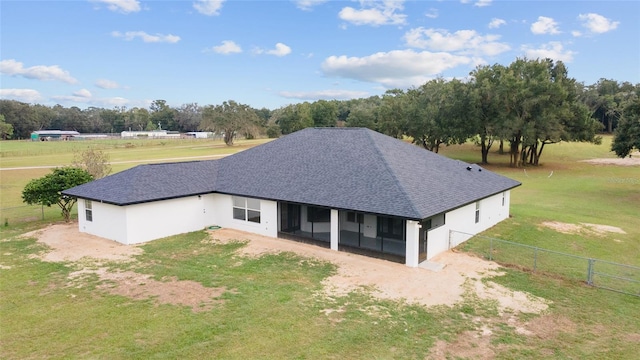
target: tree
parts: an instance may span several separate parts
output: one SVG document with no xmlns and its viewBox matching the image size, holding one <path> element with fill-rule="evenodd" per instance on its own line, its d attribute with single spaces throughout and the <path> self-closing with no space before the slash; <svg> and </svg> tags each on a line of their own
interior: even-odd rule
<svg viewBox="0 0 640 360">
<path fill-rule="evenodd" d="M 440 145 L 461 144 L 471 136 L 471 120 L 473 111 L 468 86 L 456 79 L 447 82 L 442 79 L 436 79 L 428 82 L 417 89 L 412 89 L 407 92 L 409 99 L 407 105 L 403 106 L 408 115 L 406 134 L 412 137 L 414 142 L 433 152 L 438 152 Z"/>
<path fill-rule="evenodd" d="M 72 162 L 73 167 L 81 168 L 88 172 L 95 179 L 99 179 L 108 175 L 112 171 L 109 161 L 108 155 L 95 147 L 89 147 L 84 150 L 75 152 Z"/>
<path fill-rule="evenodd" d="M 209 105 L 204 108 L 202 116 L 201 129 L 207 131 L 214 131 L 223 133 L 225 144 L 229 146 L 233 145 L 234 139 L 238 133 L 245 133 L 252 134 L 257 131 L 257 125 L 260 120 L 254 109 L 246 105 L 238 103 L 232 100 L 229 100 L 220 105 L 215 106 Z"/>
<path fill-rule="evenodd" d="M 275 123 L 280 127 L 281 133 L 286 135 L 305 128 L 313 126 L 313 120 L 311 114 L 310 104 L 307 102 L 289 105 L 274 112 Z"/>
<path fill-rule="evenodd" d="M 409 101 L 410 96 L 399 89 L 392 89 L 386 91 L 382 97 L 376 112 L 377 130 L 375 127 L 374 129 L 392 137 L 400 139 L 407 131 L 407 101 Z"/>
<path fill-rule="evenodd" d="M 183 104 L 180 108 L 176 109 L 175 114 L 175 119 L 177 123 L 179 131 L 183 132 L 196 131 L 198 128 L 202 120 L 202 108 L 196 103 L 191 103 L 187 104 Z"/>
<path fill-rule="evenodd" d="M 168 105 L 167 105 L 165 100 L 156 100 L 151 103 L 150 108 L 150 118 L 154 125 L 159 125 L 160 129 L 169 130 L 177 130 L 178 127 L 176 123 L 175 116 L 175 110 Z"/>
<path fill-rule="evenodd" d="M 5 140 L 10 139 L 13 134 L 13 127 L 12 125 L 5 122 L 5 118 L 4 115 L 0 114 L 0 139 Z"/>
<path fill-rule="evenodd" d="M 333 102 L 331 102 L 324 100 L 319 100 L 311 104 L 311 114 L 313 121 L 315 127 L 332 127 L 336 125 L 338 109 L 337 105 Z"/>
<path fill-rule="evenodd" d="M 22 196 L 24 202 L 31 205 L 38 204 L 49 207 L 55 203 L 61 208 L 63 217 L 66 223 L 70 221 L 70 213 L 73 206 L 77 201 L 77 198 L 62 195 L 61 192 L 68 189 L 88 182 L 93 180 L 92 176 L 86 171 L 82 169 L 73 167 L 55 168 L 52 173 L 48 174 L 41 178 L 31 180 L 23 189 Z"/>
<path fill-rule="evenodd" d="M 125 115 L 118 107 L 113 109 L 104 109 L 100 111 L 100 117 L 110 133 L 119 133 L 125 130 Z"/>
<path fill-rule="evenodd" d="M 494 141 L 503 139 L 504 119 L 504 109 L 499 95 L 500 77 L 504 68 L 502 65 L 496 64 L 492 66 L 480 66 L 470 73 L 472 80 L 470 84 L 471 90 L 470 96 L 472 105 L 474 110 L 471 114 L 471 123 L 475 130 L 473 131 L 476 135 L 476 142 L 481 148 L 481 158 L 483 164 L 488 164 L 488 154 L 494 142 Z"/>
<path fill-rule="evenodd" d="M 617 128 L 614 133 L 614 138 L 612 144 L 612 149 L 619 157 L 623 158 L 627 156 L 635 149 L 640 150 L 640 98 L 636 98 L 634 101 L 629 103 L 624 109 Z"/>
</svg>

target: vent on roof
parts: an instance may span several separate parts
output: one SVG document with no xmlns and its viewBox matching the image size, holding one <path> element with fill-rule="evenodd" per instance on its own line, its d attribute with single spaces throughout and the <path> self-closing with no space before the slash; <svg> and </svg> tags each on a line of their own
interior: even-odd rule
<svg viewBox="0 0 640 360">
<path fill-rule="evenodd" d="M 470 170 L 471 172 L 472 168 L 471 166 L 467 166 L 466 168 L 469 172 Z"/>
</svg>

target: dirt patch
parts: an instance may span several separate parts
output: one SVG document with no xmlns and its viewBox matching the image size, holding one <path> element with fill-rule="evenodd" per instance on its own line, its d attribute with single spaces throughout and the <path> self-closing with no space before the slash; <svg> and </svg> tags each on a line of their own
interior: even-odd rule
<svg viewBox="0 0 640 360">
<path fill-rule="evenodd" d="M 70 223 L 68 224 L 54 224 L 42 229 L 23 234 L 20 237 L 34 237 L 38 239 L 38 242 L 45 244 L 50 248 L 46 253 L 38 255 L 42 260 L 50 262 L 57 262 L 70 261 L 75 262 L 86 257 L 96 260 L 119 261 L 131 261 L 133 256 L 143 253 L 140 247 L 124 245 L 114 241 L 79 232 L 77 223 Z"/>
<path fill-rule="evenodd" d="M 259 256 L 266 253 L 293 252 L 302 256 L 315 258 L 337 264 L 337 273 L 323 281 L 324 293 L 330 297 L 343 296 L 353 291 L 367 290 L 380 299 L 404 300 L 410 303 L 428 306 L 441 305 L 453 305 L 462 300 L 466 290 L 468 281 L 472 283 L 471 289 L 478 287 L 482 289 L 481 278 L 488 276 L 500 275 L 497 263 L 487 261 L 467 254 L 451 252 L 445 252 L 431 260 L 444 266 L 442 270 L 436 272 L 421 268 L 411 268 L 401 264 L 343 252 L 339 252 L 315 246 L 282 239 L 276 239 L 229 229 L 221 229 L 210 232 L 212 238 L 223 243 L 235 240 L 248 240 L 248 245 L 240 249 L 240 254 L 247 256 Z M 547 301 L 524 294 L 519 294 L 505 288 L 498 291 L 483 290 L 483 298 L 497 300 L 502 310 L 510 309 L 514 311 L 537 313 L 548 309 Z"/>
<path fill-rule="evenodd" d="M 112 272 L 105 268 L 85 269 L 70 274 L 70 279 L 77 284 L 83 283 L 83 278 L 89 274 L 96 274 L 102 283 L 97 287 L 112 294 L 124 296 L 136 300 L 153 299 L 156 304 L 165 304 L 180 305 L 191 307 L 194 312 L 205 311 L 209 310 L 215 306 L 223 303 L 220 297 L 226 292 L 226 288 L 207 288 L 194 281 L 179 281 L 174 278 L 159 280 L 152 279 L 150 275 L 137 273 L 129 271 L 121 272 Z"/>
<path fill-rule="evenodd" d="M 427 359 L 433 360 L 453 358 L 487 360 L 495 358 L 496 354 L 491 345 L 491 338 L 492 332 L 487 329 L 476 331 L 466 331 L 457 336 L 453 342 L 449 343 L 443 340 L 438 340 L 432 349 Z"/>
<path fill-rule="evenodd" d="M 552 339 L 561 333 L 574 333 L 577 329 L 577 325 L 571 320 L 565 316 L 557 314 L 547 314 L 533 319 L 524 325 L 525 333 L 528 335 L 537 337 L 544 340 Z"/>
<path fill-rule="evenodd" d="M 573 224 L 554 221 L 547 221 L 540 224 L 544 227 L 546 227 L 565 234 L 582 234 L 592 236 L 604 236 L 610 233 L 626 234 L 625 231 L 618 227 L 606 225 L 585 223 Z"/>
<path fill-rule="evenodd" d="M 581 162 L 585 162 L 593 164 L 602 165 L 607 165 L 630 166 L 640 166 L 640 152 L 635 152 L 624 158 L 597 158 L 585 160 L 581 160 Z"/>
<path fill-rule="evenodd" d="M 514 291 L 496 283 L 491 281 L 484 283 L 477 281 L 475 283 L 475 293 L 482 299 L 486 299 L 497 300 L 499 304 L 499 309 L 509 309 L 524 313 L 541 313 L 548 308 L 547 302 L 542 299 L 521 291 Z"/>
<path fill-rule="evenodd" d="M 76 224 L 54 224 L 43 229 L 24 234 L 20 237 L 36 237 L 40 243 L 47 245 L 50 249 L 36 256 L 44 261 L 55 262 L 72 262 L 81 269 L 69 275 L 70 286 L 82 287 L 87 276 L 96 275 L 102 283 L 97 287 L 112 294 L 121 295 L 136 300 L 152 299 L 158 304 L 166 304 L 181 305 L 191 307 L 194 312 L 208 310 L 221 303 L 220 296 L 226 292 L 226 288 L 207 288 L 194 281 L 180 281 L 174 278 L 157 281 L 150 275 L 131 272 L 111 271 L 107 268 L 101 266 L 104 261 L 131 262 L 135 260 L 134 256 L 144 252 L 140 247 L 124 245 L 110 240 L 79 232 Z"/>
</svg>

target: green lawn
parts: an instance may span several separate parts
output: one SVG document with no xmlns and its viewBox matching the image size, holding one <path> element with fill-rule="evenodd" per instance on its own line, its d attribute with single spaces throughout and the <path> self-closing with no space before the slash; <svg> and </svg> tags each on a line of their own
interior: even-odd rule
<svg viewBox="0 0 640 360">
<path fill-rule="evenodd" d="M 209 311 L 193 312 L 190 307 L 156 303 L 152 300 L 134 300 L 100 290 L 97 276 L 70 283 L 67 276 L 84 264 L 43 262 L 31 256 L 45 249 L 33 239 L 14 236 L 44 226 L 47 221 L 12 224 L 3 228 L 0 243 L 0 359 L 75 358 L 146 359 L 151 358 L 300 359 L 424 359 L 434 355 L 438 344 L 446 342 L 452 349 L 463 349 L 448 358 L 479 358 L 481 353 L 500 359 L 636 359 L 640 334 L 640 298 L 586 286 L 583 281 L 507 268 L 504 275 L 489 279 L 514 290 L 524 291 L 551 301 L 549 310 L 542 314 L 500 314 L 496 303 L 467 294 L 465 300 L 452 307 L 443 306 L 428 308 L 377 299 L 366 292 L 355 292 L 343 297 L 327 297 L 320 292 L 321 281 L 336 271 L 334 265 L 285 253 L 254 258 L 238 256 L 235 252 L 243 243 L 203 244 L 204 231 L 154 241 L 143 246 L 144 252 L 134 264 L 110 263 L 101 266 L 153 275 L 156 280 L 171 278 L 196 281 L 206 287 L 224 287 L 230 290 L 222 295 L 223 302 Z M 482 235 L 490 236 L 578 255 L 640 265 L 639 168 L 587 164 L 577 160 L 611 156 L 608 137 L 603 145 L 563 144 L 548 146 L 538 168 L 509 169 L 507 156 L 490 153 L 488 168 L 521 181 L 523 185 L 512 192 L 512 217 Z M 621 227 L 627 234 L 583 235 L 562 234 L 539 225 L 544 221 L 600 224 Z M 480 154 L 471 144 L 443 148 L 442 155 L 477 162 Z M 5 170 L 2 174 L 2 197 L 15 197 L 20 178 L 13 179 L 14 186 L 5 188 Z M 479 346 L 476 342 L 485 328 L 492 330 L 490 341 Z M 178 157 L 191 152 L 190 147 L 170 151 Z M 517 329 L 523 323 L 528 330 L 537 329 L 536 335 L 528 335 Z M 471 239 L 466 249 L 479 248 L 480 239 Z M 139 156 L 146 159 L 156 152 L 152 150 Z M 30 163 L 39 163 L 38 155 L 31 155 Z M 158 151 L 169 144 L 148 146 Z M 327 314 L 326 309 L 340 310 Z"/>
<path fill-rule="evenodd" d="M 133 140 L 99 140 L 36 142 L 28 141 L 0 141 L 0 169 L 23 167 L 54 166 L 70 166 L 75 153 L 89 147 L 95 147 L 107 153 L 114 173 L 145 163 L 196 160 L 201 160 L 211 156 L 231 154 L 268 141 L 264 139 L 248 140 L 238 140 L 233 147 L 226 146 L 222 140 L 198 139 L 172 139 L 168 140 L 152 139 L 137 139 Z M 42 218 L 42 210 L 40 206 L 27 206 L 22 202 L 21 193 L 25 185 L 32 179 L 44 176 L 50 172 L 50 168 L 30 168 L 19 170 L 0 170 L 0 221 L 12 223 Z M 61 213 L 57 208 L 44 208 L 45 219 L 54 219 Z"/>
</svg>

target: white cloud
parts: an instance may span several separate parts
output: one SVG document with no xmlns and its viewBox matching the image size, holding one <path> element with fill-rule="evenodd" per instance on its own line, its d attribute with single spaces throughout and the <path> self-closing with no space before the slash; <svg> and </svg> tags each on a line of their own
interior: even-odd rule
<svg viewBox="0 0 640 360">
<path fill-rule="evenodd" d="M 542 34 L 559 34 L 560 32 L 558 28 L 558 23 L 552 18 L 541 16 L 539 16 L 537 21 L 532 24 L 530 29 L 533 34 L 541 35 Z"/>
<path fill-rule="evenodd" d="M 241 53 L 242 51 L 241 47 L 238 45 L 233 41 L 228 40 L 224 40 L 221 45 L 212 47 L 214 52 L 221 54 L 226 54 L 224 55 L 235 53 Z"/>
<path fill-rule="evenodd" d="M 117 82 L 105 79 L 98 79 L 95 83 L 96 86 L 103 89 L 116 89 L 120 87 L 120 86 Z"/>
<path fill-rule="evenodd" d="M 44 80 L 56 80 L 71 84 L 77 83 L 78 81 L 70 75 L 68 71 L 62 69 L 57 65 L 48 66 L 40 65 L 24 68 L 23 63 L 16 61 L 13 59 L 9 59 L 0 61 L 0 73 L 12 76 L 20 76 L 31 79 Z"/>
<path fill-rule="evenodd" d="M 383 1 L 361 1 L 361 9 L 355 9 L 351 7 L 344 7 L 339 13 L 339 18 L 355 25 L 370 25 L 374 26 L 387 25 L 401 25 L 405 24 L 407 15 L 399 13 L 398 12 L 404 10 L 403 1 L 385 0 Z"/>
<path fill-rule="evenodd" d="M 102 3 L 106 4 L 108 9 L 112 11 L 124 13 L 128 13 L 137 12 L 141 10 L 140 4 L 138 0 L 90 0 L 93 2 L 98 3 Z"/>
<path fill-rule="evenodd" d="M 427 49 L 437 51 L 459 52 L 462 54 L 470 54 L 494 56 L 509 50 L 511 48 L 505 43 L 498 42 L 500 35 L 487 35 L 483 36 L 479 34 L 474 30 L 460 30 L 453 33 L 440 29 L 425 29 L 420 27 L 408 31 L 404 36 L 407 45 L 414 48 Z"/>
<path fill-rule="evenodd" d="M 571 62 L 576 52 L 569 50 L 565 50 L 561 42 L 553 41 L 536 48 L 533 48 L 528 45 L 523 45 L 522 48 L 527 58 L 536 59 L 540 59 L 549 58 L 557 61 L 558 60 L 565 62 Z"/>
<path fill-rule="evenodd" d="M 299 9 L 307 11 L 311 10 L 314 6 L 317 6 L 324 3 L 328 1 L 329 0 L 295 0 L 296 5 Z"/>
<path fill-rule="evenodd" d="M 423 84 L 435 75 L 454 67 L 472 63 L 472 58 L 441 52 L 433 53 L 428 51 L 416 52 L 412 50 L 396 50 L 388 52 L 380 52 L 369 56 L 361 57 L 331 56 L 322 63 L 321 68 L 325 75 L 347 78 L 368 82 L 379 83 L 387 87 L 406 87 Z"/>
<path fill-rule="evenodd" d="M 200 13 L 204 15 L 211 16 L 216 16 L 220 14 L 220 10 L 222 5 L 225 0 L 198 0 L 193 3 L 193 7 Z"/>
<path fill-rule="evenodd" d="M 274 49 L 266 51 L 267 54 L 273 55 L 281 57 L 287 55 L 291 53 L 291 48 L 288 46 L 282 43 L 277 43 Z"/>
<path fill-rule="evenodd" d="M 180 41 L 180 37 L 172 34 L 166 35 L 160 34 L 150 35 L 143 31 L 130 31 L 123 33 L 116 31 L 112 31 L 112 37 L 123 38 L 128 41 L 130 41 L 136 38 L 140 38 L 143 42 L 148 43 L 158 43 L 162 42 L 171 43 L 176 43 Z"/>
<path fill-rule="evenodd" d="M 572 36 L 577 37 L 581 37 L 583 35 L 582 32 L 575 30 L 571 32 Z"/>
<path fill-rule="evenodd" d="M 426 17 L 435 19 L 436 18 L 439 16 L 438 10 L 434 8 L 430 8 L 426 14 L 425 12 L 425 15 Z"/>
<path fill-rule="evenodd" d="M 71 95 L 59 95 L 51 96 L 51 99 L 59 103 L 74 104 L 85 104 L 93 106 L 102 107 L 106 107 L 111 108 L 117 106 L 123 106 L 131 104 L 130 100 L 120 97 L 116 97 L 98 98 L 94 97 L 89 91 L 85 89 L 80 90 L 75 92 Z"/>
<path fill-rule="evenodd" d="M 258 54 L 265 54 L 274 55 L 280 57 L 285 56 L 291 53 L 291 48 L 288 46 L 282 43 L 277 43 L 274 49 L 269 50 L 265 50 L 260 48 L 257 48 L 253 49 L 253 53 Z"/>
<path fill-rule="evenodd" d="M 583 22 L 583 26 L 587 28 L 590 32 L 599 34 L 611 31 L 617 28 L 620 23 L 619 21 L 613 21 L 601 15 L 593 13 L 586 14 L 580 14 L 577 18 Z"/>
<path fill-rule="evenodd" d="M 85 98 L 91 98 L 92 96 L 91 92 L 89 90 L 85 89 L 81 89 L 73 93 L 74 96 Z"/>
<path fill-rule="evenodd" d="M 498 28 L 501 26 L 506 24 L 506 21 L 502 19 L 498 18 L 493 18 L 489 24 L 488 27 L 491 28 Z"/>
<path fill-rule="evenodd" d="M 339 90 L 319 90 L 321 91 L 298 92 L 282 91 L 278 93 L 282 97 L 295 99 L 306 100 L 345 100 L 368 97 L 369 93 L 365 91 Z"/>
<path fill-rule="evenodd" d="M 34 103 L 40 101 L 42 98 L 39 92 L 35 90 L 31 89 L 0 89 L 0 98 L 13 100 L 30 103 Z"/>
<path fill-rule="evenodd" d="M 490 6 L 492 2 L 492 0 L 478 0 L 475 4 L 474 2 L 474 6 L 479 7 L 483 7 Z"/>
</svg>

